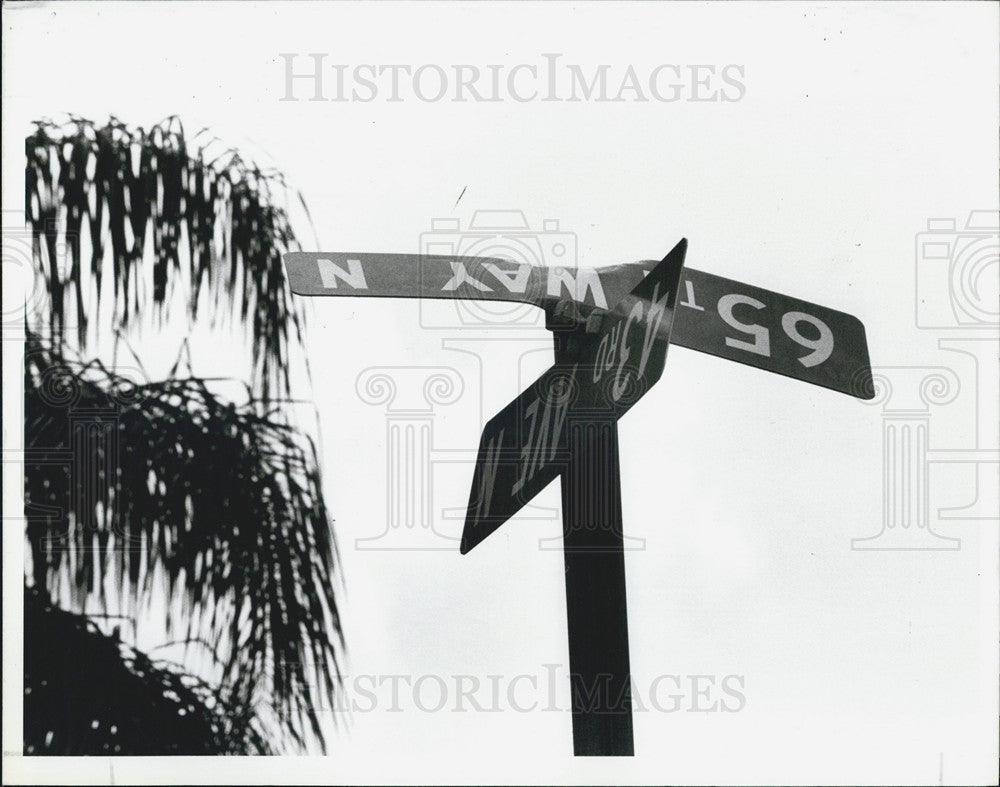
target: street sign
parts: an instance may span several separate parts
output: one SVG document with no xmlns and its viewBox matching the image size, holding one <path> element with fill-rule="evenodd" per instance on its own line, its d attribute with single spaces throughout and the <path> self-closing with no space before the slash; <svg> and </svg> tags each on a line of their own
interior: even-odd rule
<svg viewBox="0 0 1000 787">
<path fill-rule="evenodd" d="M 672 343 L 866 399 L 874 397 L 864 325 L 856 318 L 840 311 L 685 267 Z M 606 309 L 619 301 L 639 283 L 656 262 L 650 261 L 596 268 L 541 267 L 497 258 L 394 254 L 294 252 L 284 255 L 292 291 L 299 295 L 330 296 L 411 297 L 524 302 L 552 311 L 560 301 L 572 301 L 583 307 Z"/>
<path fill-rule="evenodd" d="M 461 546 L 464 555 L 517 512 L 561 473 L 569 458 L 567 447 L 567 421 L 589 420 L 615 423 L 662 375 L 676 310 L 675 305 L 687 242 L 683 239 L 629 294 L 621 298 L 610 311 L 593 310 L 587 315 L 553 316 L 549 321 L 555 335 L 558 361 L 484 426 Z"/>
<path fill-rule="evenodd" d="M 462 257 L 416 254 L 328 253 L 290 252 L 284 255 L 292 292 L 302 295 L 337 296 L 405 297 L 514 301 L 541 305 L 549 298 L 557 299 L 562 288 L 571 287 L 565 294 L 576 294 L 576 269 L 545 268 L 491 257 Z M 600 282 L 594 270 L 580 274 L 600 287 Z"/>
<path fill-rule="evenodd" d="M 874 398 L 864 324 L 854 316 L 802 300 L 688 268 L 681 287 L 671 343 L 818 385 L 864 399 Z"/>
<path fill-rule="evenodd" d="M 865 332 L 859 320 L 844 313 L 684 267 L 687 240 L 683 240 L 660 262 L 643 262 L 595 269 L 545 268 L 494 258 L 338 253 L 291 253 L 284 256 L 292 291 L 299 295 L 408 297 L 519 301 L 543 308 L 555 342 L 555 364 L 485 425 L 481 438 L 460 550 L 466 554 L 517 512 L 556 477 L 561 477 L 564 553 L 574 749 L 576 755 L 630 756 L 633 748 L 621 493 L 617 421 L 662 375 L 670 342 L 863 398 L 874 396 Z"/>
<path fill-rule="evenodd" d="M 610 310 L 578 308 L 571 302 L 547 315 L 556 343 L 556 363 L 486 425 L 483 431 L 461 545 L 463 555 L 496 530 L 556 477 L 562 475 L 563 533 L 574 750 L 576 756 L 630 756 L 634 753 L 617 422 L 660 378 L 664 370 L 687 243 L 684 239 L 625 296 L 618 298 Z"/>
</svg>

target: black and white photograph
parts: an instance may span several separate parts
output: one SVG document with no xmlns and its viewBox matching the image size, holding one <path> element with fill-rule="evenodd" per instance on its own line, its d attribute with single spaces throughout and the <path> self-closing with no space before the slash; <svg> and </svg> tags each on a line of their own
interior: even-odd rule
<svg viewBox="0 0 1000 787">
<path fill-rule="evenodd" d="M 5 784 L 996 784 L 1000 732 L 1000 5 L 988 2 L 560 2 L 7 0 L 3 6 L 2 232 L 3 516 L 3 780 Z"/>
</svg>

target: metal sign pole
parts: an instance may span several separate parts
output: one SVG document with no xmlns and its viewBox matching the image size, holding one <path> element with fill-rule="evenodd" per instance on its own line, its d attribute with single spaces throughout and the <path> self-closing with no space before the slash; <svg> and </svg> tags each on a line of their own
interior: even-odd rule
<svg viewBox="0 0 1000 787">
<path fill-rule="evenodd" d="M 579 756 L 630 756 L 634 753 L 630 685 L 630 672 L 617 423 L 613 421 L 569 424 L 570 461 L 561 478 L 564 533 L 564 553 L 573 722 L 574 755 Z"/>
<path fill-rule="evenodd" d="M 576 408 L 566 422 L 566 464 L 561 474 L 563 533 L 574 751 L 575 756 L 630 756 L 634 755 L 627 612 L 617 418 L 613 409 L 596 403 L 587 409 Z M 599 338 L 580 330 L 564 333 L 555 329 L 556 366 L 570 368 L 584 357 L 592 357 Z"/>
</svg>

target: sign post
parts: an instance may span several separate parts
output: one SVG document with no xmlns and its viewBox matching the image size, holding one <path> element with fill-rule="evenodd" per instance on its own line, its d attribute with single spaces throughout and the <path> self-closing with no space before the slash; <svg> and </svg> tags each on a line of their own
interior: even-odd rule
<svg viewBox="0 0 1000 787">
<path fill-rule="evenodd" d="M 516 514 L 558 475 L 561 483 L 574 751 L 577 756 L 631 756 L 634 752 L 618 434 L 617 421 L 661 378 L 670 342 L 864 398 L 872 398 L 870 364 L 863 325 L 854 316 L 684 267 L 687 242 L 682 239 L 664 259 L 580 272 L 532 267 L 498 259 L 395 255 L 293 253 L 284 256 L 292 289 L 296 294 L 493 299 L 523 301 L 543 308 L 555 345 L 555 364 L 489 421 L 482 432 L 460 549 L 465 555 Z"/>
<path fill-rule="evenodd" d="M 565 572 L 574 749 L 575 756 L 605 755 L 630 756 L 634 754 L 621 492 L 618 444 L 618 429 L 616 419 L 573 419 L 568 426 L 568 465 L 561 478 Z"/>
<path fill-rule="evenodd" d="M 630 756 L 634 753 L 632 721 L 622 512 L 617 420 L 662 376 L 675 313 L 677 295 L 687 243 L 683 240 L 609 311 L 595 309 L 586 312 L 572 304 L 546 310 L 547 324 L 555 338 L 555 365 L 487 424 L 483 432 L 461 548 L 466 553 L 507 520 L 557 476 L 561 475 L 563 533 L 574 747 L 576 756 Z"/>
</svg>

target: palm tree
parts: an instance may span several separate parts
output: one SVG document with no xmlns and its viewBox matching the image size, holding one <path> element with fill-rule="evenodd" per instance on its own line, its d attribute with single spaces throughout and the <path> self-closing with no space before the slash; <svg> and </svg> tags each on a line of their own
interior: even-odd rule
<svg viewBox="0 0 1000 787">
<path fill-rule="evenodd" d="M 273 746 L 253 715 L 219 697 L 216 689 L 195 678 L 164 667 L 126 644 L 116 635 L 104 635 L 89 617 L 56 608 L 44 592 L 36 587 L 25 590 L 25 753 L 105 754 L 117 755 L 274 753 Z"/>
<path fill-rule="evenodd" d="M 279 173 L 266 172 L 206 138 L 189 140 L 175 117 L 144 131 L 113 119 L 101 125 L 75 117 L 64 123 L 39 122 L 27 140 L 26 213 L 33 237 L 33 258 L 48 297 L 48 309 L 25 328 L 25 498 L 30 565 L 26 566 L 25 683 L 25 751 L 33 753 L 264 753 L 308 750 L 325 742 L 317 707 L 328 707 L 339 684 L 343 639 L 335 594 L 338 560 L 314 442 L 292 423 L 290 357 L 301 342 L 303 325 L 285 281 L 281 253 L 298 248 L 286 203 L 288 192 Z M 246 326 L 250 360 L 242 401 L 220 394 L 214 380 L 177 365 L 162 379 L 137 381 L 121 369 L 119 345 L 130 348 L 140 321 L 152 317 L 157 326 L 178 318 L 217 326 L 227 318 Z M 108 634 L 109 621 L 140 621 L 161 620 L 164 643 L 182 654 L 178 664 L 140 652 L 120 625 Z M 111 337 L 114 349 L 110 361 L 94 348 Z M 141 370 L 142 344 L 132 355 Z"/>
</svg>

